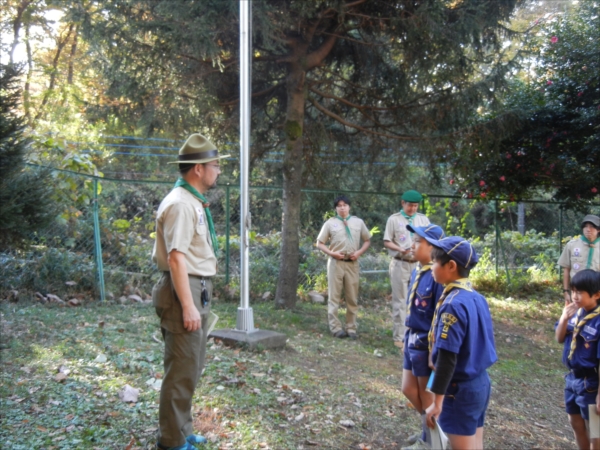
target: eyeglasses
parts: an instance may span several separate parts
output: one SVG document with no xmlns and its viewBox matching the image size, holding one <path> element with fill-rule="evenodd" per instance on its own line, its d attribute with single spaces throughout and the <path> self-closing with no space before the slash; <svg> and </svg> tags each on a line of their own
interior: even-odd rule
<svg viewBox="0 0 600 450">
<path fill-rule="evenodd" d="M 222 167 L 218 164 L 205 164 L 205 166 L 207 166 L 215 168 L 216 170 L 220 170 L 221 168 Z"/>
</svg>

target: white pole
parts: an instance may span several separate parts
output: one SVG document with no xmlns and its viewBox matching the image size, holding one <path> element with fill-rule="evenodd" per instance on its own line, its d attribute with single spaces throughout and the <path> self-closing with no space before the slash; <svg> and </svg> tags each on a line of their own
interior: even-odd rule
<svg viewBox="0 0 600 450">
<path fill-rule="evenodd" d="M 240 306 L 238 310 L 236 329 L 248 333 L 254 331 L 253 312 L 249 305 L 249 230 L 251 226 L 251 216 L 249 210 L 249 197 L 248 186 L 250 142 L 251 86 L 251 41 L 252 37 L 251 26 L 251 0 L 240 0 L 240 139 L 240 189 L 241 195 L 240 216 L 241 220 L 240 229 L 241 244 L 240 249 Z"/>
</svg>

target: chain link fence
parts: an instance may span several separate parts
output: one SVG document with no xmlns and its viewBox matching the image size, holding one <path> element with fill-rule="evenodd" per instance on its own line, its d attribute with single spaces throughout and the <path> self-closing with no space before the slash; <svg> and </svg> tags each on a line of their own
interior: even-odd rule
<svg viewBox="0 0 600 450">
<path fill-rule="evenodd" d="M 44 295 L 51 293 L 61 297 L 82 296 L 99 299 L 136 296 L 147 300 L 158 274 L 151 260 L 156 212 L 161 200 L 172 189 L 173 181 L 123 180 L 101 178 L 55 169 L 53 173 L 57 198 L 64 212 L 52 225 L 33 236 L 27 250 L 8 249 L 0 254 L 0 288 L 4 297 L 9 290 L 23 290 Z M 485 269 L 510 276 L 511 272 L 535 268 L 554 271 L 558 279 L 556 261 L 567 238 L 580 233 L 580 221 L 584 213 L 570 209 L 569 205 L 543 201 L 531 201 L 518 204 L 496 200 L 478 201 L 449 196 L 431 194 L 426 196 L 421 209 L 433 222 L 443 227 L 448 235 L 457 234 L 471 239 L 480 254 Z M 278 187 L 250 187 L 250 210 L 252 214 L 250 265 L 251 298 L 266 298 L 274 294 L 279 270 L 282 209 L 282 189 Z M 383 246 L 383 234 L 388 216 L 400 210 L 400 196 L 395 193 L 346 192 L 352 202 L 351 213 L 362 218 L 373 233 L 371 249 L 360 259 L 361 275 L 361 295 L 366 296 L 389 291 L 387 271 L 389 259 Z M 301 236 L 299 282 L 299 295 L 305 295 L 311 290 L 326 291 L 326 257 L 313 246 L 322 224 L 333 212 L 333 199 L 342 192 L 330 190 L 304 189 L 302 195 L 300 232 Z M 220 245 L 218 283 L 224 295 L 238 299 L 239 265 L 240 194 L 238 186 L 222 185 L 208 193 Z M 600 206 L 595 206 L 585 213 L 600 214 Z M 39 170 L 38 166 L 29 166 L 28 170 Z"/>
</svg>

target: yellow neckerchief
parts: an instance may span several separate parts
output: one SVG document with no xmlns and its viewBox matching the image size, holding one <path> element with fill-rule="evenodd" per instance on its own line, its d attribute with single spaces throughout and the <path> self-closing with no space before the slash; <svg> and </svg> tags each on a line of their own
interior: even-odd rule
<svg viewBox="0 0 600 450">
<path fill-rule="evenodd" d="M 581 310 L 585 311 L 583 308 L 578 311 L 577 316 L 576 324 L 574 328 L 573 333 L 568 360 L 571 360 L 577 346 L 576 339 L 580 331 L 587 322 L 592 319 L 599 315 L 600 315 L 600 304 L 590 312 L 585 315 L 580 321 L 579 317 Z"/>
<path fill-rule="evenodd" d="M 413 301 L 416 295 L 416 289 L 422 274 L 431 269 L 432 265 L 432 262 L 429 263 L 421 266 L 420 267 L 415 277 L 415 279 L 412 285 L 411 290 L 412 288 L 408 302 L 409 306 Z"/>
<path fill-rule="evenodd" d="M 460 278 L 446 285 L 436 305 L 432 322 L 432 325 L 428 335 L 429 347 L 429 352 L 432 352 L 435 340 L 435 329 L 437 325 L 437 320 L 438 312 L 446 297 L 452 289 L 457 288 L 466 290 L 472 293 L 472 286 L 468 278 Z"/>
</svg>

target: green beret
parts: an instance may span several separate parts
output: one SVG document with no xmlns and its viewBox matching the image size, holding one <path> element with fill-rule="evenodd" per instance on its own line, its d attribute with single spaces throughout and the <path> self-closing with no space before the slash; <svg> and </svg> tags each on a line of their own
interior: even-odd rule
<svg viewBox="0 0 600 450">
<path fill-rule="evenodd" d="M 411 203 L 420 203 L 423 199 L 422 195 L 418 192 L 414 190 L 411 190 L 404 192 L 401 198 L 404 201 Z"/>
</svg>

